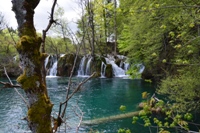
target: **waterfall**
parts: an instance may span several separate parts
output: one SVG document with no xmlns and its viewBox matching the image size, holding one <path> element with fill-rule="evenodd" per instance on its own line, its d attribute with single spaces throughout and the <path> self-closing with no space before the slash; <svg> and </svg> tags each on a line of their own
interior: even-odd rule
<svg viewBox="0 0 200 133">
<path fill-rule="evenodd" d="M 107 64 L 111 64 L 113 69 L 113 73 L 115 77 L 121 77 L 125 76 L 125 70 L 124 70 L 116 64 L 115 63 L 114 61 L 107 58 L 106 59 Z"/>
<path fill-rule="evenodd" d="M 101 68 L 101 78 L 105 78 L 105 76 L 106 64 L 103 62 L 102 61 Z"/>
<path fill-rule="evenodd" d="M 58 61 L 54 62 L 53 66 L 50 68 L 49 76 L 56 76 L 57 72 L 57 62 Z"/>
<path fill-rule="evenodd" d="M 45 60 L 45 67 L 47 72 L 47 76 L 56 76 L 57 72 L 57 57 L 55 56 L 49 55 Z"/>
<path fill-rule="evenodd" d="M 91 64 L 92 58 L 92 56 L 88 61 L 86 66 L 86 70 L 85 75 L 90 75 Z"/>
<path fill-rule="evenodd" d="M 45 63 L 45 68 L 46 68 L 49 61 L 49 59 L 50 55 L 49 54 L 47 58 L 46 56 Z"/>
<path fill-rule="evenodd" d="M 129 63 L 124 62 L 124 70 L 127 71 L 129 69 L 130 65 Z"/>
<path fill-rule="evenodd" d="M 85 72 L 85 66 L 87 57 L 86 59 L 85 55 L 81 60 L 78 71 L 78 76 L 84 76 Z"/>
<path fill-rule="evenodd" d="M 89 76 L 91 72 L 90 71 L 91 67 L 92 57 L 88 57 L 84 56 L 81 60 L 78 71 L 78 76 Z"/>
<path fill-rule="evenodd" d="M 138 64 L 137 67 L 139 67 L 139 72 L 138 73 L 140 74 L 144 71 L 145 67 L 143 64 Z"/>
<path fill-rule="evenodd" d="M 105 58 L 106 62 L 101 61 L 101 69 L 100 67 L 101 72 L 100 75 L 101 73 L 101 78 L 105 78 L 106 72 L 106 68 L 107 64 L 111 64 L 112 65 L 113 75 L 116 77 L 127 77 L 126 72 L 129 68 L 130 67 L 129 63 L 125 62 L 126 58 L 125 56 L 118 56 L 116 57 L 122 61 L 120 62 L 119 67 L 115 62 L 115 57 L 111 55 L 107 55 L 107 58 Z M 92 61 L 93 57 L 89 56 L 83 56 L 80 62 L 78 70 L 78 75 L 76 76 L 80 77 L 89 76 L 91 73 Z"/>
</svg>

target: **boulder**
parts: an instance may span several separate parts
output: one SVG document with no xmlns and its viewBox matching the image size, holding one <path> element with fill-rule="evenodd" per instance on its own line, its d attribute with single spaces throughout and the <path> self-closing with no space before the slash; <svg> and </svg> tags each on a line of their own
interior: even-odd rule
<svg viewBox="0 0 200 133">
<path fill-rule="evenodd" d="M 105 72 L 105 77 L 110 78 L 114 77 L 113 76 L 113 72 L 112 65 L 111 64 L 107 64 Z"/>
<path fill-rule="evenodd" d="M 69 77 L 71 73 L 73 66 L 76 55 L 74 54 L 65 54 L 64 56 L 59 58 L 57 66 L 57 76 L 65 76 Z M 73 75 L 76 75 L 77 73 L 80 61 L 80 59 L 78 56 L 74 71 Z"/>
</svg>

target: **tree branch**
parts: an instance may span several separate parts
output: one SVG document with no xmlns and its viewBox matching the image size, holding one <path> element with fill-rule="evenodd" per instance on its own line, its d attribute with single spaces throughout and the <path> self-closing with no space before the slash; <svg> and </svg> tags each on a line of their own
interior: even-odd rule
<svg viewBox="0 0 200 133">
<path fill-rule="evenodd" d="M 57 3 L 57 0 L 54 0 L 54 2 L 51 9 L 50 18 L 49 22 L 45 30 L 43 30 L 43 34 L 42 39 L 43 40 L 42 45 L 42 53 L 45 53 L 45 46 L 46 34 L 52 25 L 52 24 L 56 22 L 54 19 L 54 15 L 55 7 Z"/>
<path fill-rule="evenodd" d="M 75 109 L 74 111 L 75 113 L 79 118 L 80 119 L 78 124 L 77 127 L 76 132 L 78 133 L 79 129 L 81 125 L 82 120 L 83 118 L 84 112 L 82 112 L 82 111 L 78 105 L 78 103 L 79 100 L 78 99 L 76 104 L 77 104 L 75 107 L 79 110 L 77 111 L 81 112 L 79 114 Z"/>
<path fill-rule="evenodd" d="M 27 107 L 28 108 L 29 108 L 29 104 L 28 103 L 22 95 L 23 94 L 19 93 L 19 92 L 15 87 L 14 89 L 17 93 L 22 99 L 26 105 Z M 4 71 L 9 81 L 11 86 L 14 86 L 8 75 L 5 67 L 4 66 Z"/>
<path fill-rule="evenodd" d="M 19 88 L 17 87 L 21 88 L 21 86 L 19 85 L 14 85 L 8 82 L 4 82 L 0 81 L 0 84 L 3 84 L 4 85 L 3 88 L 11 88 L 16 87 Z"/>
<path fill-rule="evenodd" d="M 55 24 L 54 16 L 54 12 L 57 1 L 58 0 L 54 0 L 54 2 L 51 9 L 50 19 L 48 24 L 45 30 L 43 30 L 42 41 L 41 49 L 42 53 L 45 53 L 45 45 L 46 35 L 48 31 L 52 25 L 54 22 Z M 46 85 L 46 73 L 45 62 L 43 62 L 42 69 L 42 78 L 45 85 Z M 47 92 L 46 93 L 47 95 Z"/>
</svg>

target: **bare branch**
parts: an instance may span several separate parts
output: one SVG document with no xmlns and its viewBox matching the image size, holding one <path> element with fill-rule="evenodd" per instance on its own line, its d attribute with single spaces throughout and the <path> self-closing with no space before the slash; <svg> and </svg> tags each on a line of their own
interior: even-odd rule
<svg viewBox="0 0 200 133">
<path fill-rule="evenodd" d="M 68 98 L 68 100 L 62 104 L 61 103 L 59 111 L 59 115 L 60 117 L 62 105 L 65 104 L 65 106 L 62 113 L 61 117 L 65 117 L 64 116 L 67 106 L 67 101 L 74 95 L 78 90 L 76 92 L 75 91 L 73 95 L 72 94 L 70 98 L 69 97 L 69 92 L 71 88 L 72 81 L 71 81 L 75 67 L 77 60 L 78 55 L 80 51 L 81 46 L 80 45 L 76 51 L 76 55 L 72 69 L 70 75 L 67 89 L 66 98 L 67 100 Z M 73 36 L 74 36 L 76 40 L 79 44 L 82 43 L 83 42 L 83 38 L 80 43 L 79 42 L 72 30 L 70 28 L 68 29 L 69 28 L 66 29 L 67 31 L 71 36 L 73 41 L 75 42 Z M 81 85 L 76 88 L 76 89 L 79 89 Z M 61 23 L 60 26 L 62 27 Z M 69 31 L 70 29 L 71 31 L 72 32 Z"/>
<path fill-rule="evenodd" d="M 41 49 L 42 53 L 45 53 L 45 45 L 46 35 L 48 31 L 52 25 L 52 24 L 56 22 L 54 19 L 54 15 L 55 7 L 57 3 L 57 0 L 54 0 L 54 2 L 51 9 L 50 19 L 48 24 L 45 30 L 43 30 L 42 41 Z M 45 85 L 46 85 L 46 78 L 45 80 L 46 76 L 45 63 L 46 62 L 43 62 L 42 69 L 43 78 L 42 78 Z"/>
<path fill-rule="evenodd" d="M 62 107 L 62 105 L 66 104 L 65 105 L 65 109 L 64 107 L 61 117 L 63 117 L 64 116 L 67 105 L 67 103 L 78 90 L 80 90 L 81 86 L 84 84 L 93 77 L 96 73 L 94 72 L 91 76 L 87 78 L 80 83 L 79 84 L 75 90 L 73 91 L 71 95 L 69 95 L 69 87 L 68 89 L 68 93 L 66 99 L 67 100 L 62 103 L 60 103 L 59 114 L 60 115 Z"/>
<path fill-rule="evenodd" d="M 17 93 L 22 99 L 26 105 L 27 107 L 28 108 L 29 108 L 29 104 L 28 103 L 22 95 L 23 94 L 19 93 L 19 92 L 15 87 L 14 89 Z M 5 67 L 4 66 L 4 71 L 11 85 L 13 86 L 13 84 L 8 75 Z"/>
<path fill-rule="evenodd" d="M 21 86 L 19 85 L 15 85 L 11 84 L 8 82 L 4 82 L 0 81 L 0 84 L 3 84 L 4 85 L 3 88 L 10 88 L 17 87 L 21 88 Z"/>
<path fill-rule="evenodd" d="M 75 93 L 80 90 L 81 86 L 84 84 L 93 77 L 96 73 L 94 72 L 92 75 L 80 83 L 79 84 L 78 86 L 72 93 L 68 98 L 63 104 L 64 104 L 69 100 L 70 100 Z"/>
<path fill-rule="evenodd" d="M 52 24 L 56 22 L 54 19 L 54 15 L 55 7 L 57 3 L 57 0 L 54 0 L 54 2 L 51 9 L 50 19 L 48 24 L 45 30 L 43 30 L 43 34 L 42 39 L 43 40 L 42 47 L 42 52 L 45 53 L 45 44 L 46 34 L 52 25 Z"/>
<path fill-rule="evenodd" d="M 77 128 L 76 132 L 78 133 L 79 129 L 81 125 L 81 123 L 83 119 L 84 112 L 82 112 L 82 111 L 78 105 L 78 101 L 80 100 L 77 100 L 77 105 L 75 106 L 78 110 L 80 113 L 76 112 L 76 111 L 75 109 L 75 113 L 79 118 L 80 119 L 78 125 L 77 124 Z"/>
</svg>

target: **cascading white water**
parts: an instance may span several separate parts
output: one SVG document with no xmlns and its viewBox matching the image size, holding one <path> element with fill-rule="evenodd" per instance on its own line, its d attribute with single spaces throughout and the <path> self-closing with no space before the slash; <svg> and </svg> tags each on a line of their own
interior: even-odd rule
<svg viewBox="0 0 200 133">
<path fill-rule="evenodd" d="M 45 69 L 47 65 L 48 64 L 50 55 L 49 54 L 47 58 L 46 56 L 45 63 Z"/>
<path fill-rule="evenodd" d="M 87 63 L 86 68 L 85 75 L 90 75 L 90 71 L 91 65 L 92 57 L 90 57 Z"/>
<path fill-rule="evenodd" d="M 121 68 L 116 64 L 115 63 L 114 61 L 107 58 L 104 59 L 106 59 L 106 63 L 109 64 L 111 64 L 112 65 L 113 73 L 115 77 L 124 77 L 125 75 L 125 70 L 124 70 Z"/>
<path fill-rule="evenodd" d="M 49 55 L 45 60 L 45 67 L 47 72 L 47 76 L 56 76 L 57 72 L 57 57 L 55 56 Z"/>
<path fill-rule="evenodd" d="M 125 62 L 124 63 L 124 68 L 125 72 L 128 71 L 128 70 L 130 66 L 130 64 Z"/>
<path fill-rule="evenodd" d="M 102 61 L 101 68 L 101 78 L 105 78 L 105 76 L 106 64 L 103 62 Z"/>
<path fill-rule="evenodd" d="M 56 76 L 57 72 L 57 61 L 55 62 L 54 63 L 51 69 L 50 70 L 48 77 L 49 76 Z"/>
<path fill-rule="evenodd" d="M 82 56 L 84 57 L 82 58 L 80 63 L 79 66 L 78 72 L 78 76 L 84 76 L 85 74 L 85 70 L 86 66 L 85 65 L 87 60 L 86 56 Z"/>
<path fill-rule="evenodd" d="M 113 75 L 116 77 L 127 77 L 126 72 L 129 68 L 129 63 L 128 63 L 124 61 L 127 58 L 124 56 L 119 56 L 120 60 L 122 60 L 120 66 L 119 66 L 115 63 L 115 59 L 114 56 L 108 55 L 106 56 L 109 57 L 104 59 L 106 59 L 106 63 L 104 62 L 101 63 L 101 78 L 105 78 L 106 68 L 107 65 L 105 64 L 111 64 L 112 66 L 113 71 Z M 80 77 L 89 76 L 91 73 L 92 57 L 84 56 L 83 57 L 80 62 L 78 71 L 78 75 L 76 76 Z"/>
<path fill-rule="evenodd" d="M 144 71 L 145 67 L 143 64 L 139 64 L 137 65 L 139 68 L 139 72 L 138 73 L 140 74 Z"/>
</svg>

